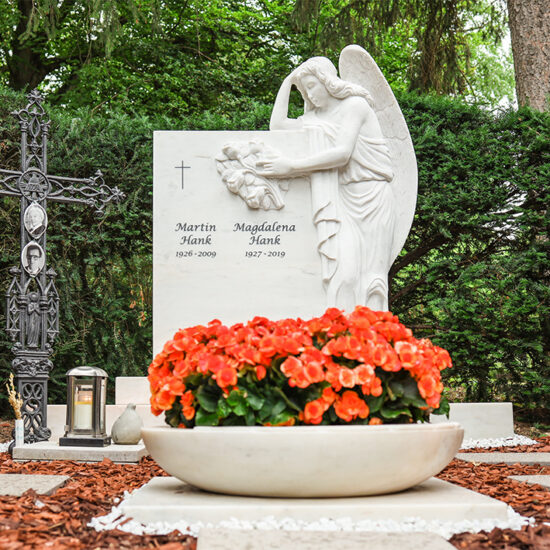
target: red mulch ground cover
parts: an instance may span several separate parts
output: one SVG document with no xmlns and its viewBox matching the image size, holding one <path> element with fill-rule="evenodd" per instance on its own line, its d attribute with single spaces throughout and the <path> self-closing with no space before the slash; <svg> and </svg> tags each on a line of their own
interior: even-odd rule
<svg viewBox="0 0 550 550">
<path fill-rule="evenodd" d="M 102 463 L 90 464 L 62 461 L 17 463 L 6 453 L 0 453 L 0 473 L 63 474 L 72 478 L 51 496 L 37 495 L 31 490 L 20 497 L 0 497 L 0 546 L 1 550 L 38 549 L 132 549 L 159 548 L 163 550 L 196 550 L 196 539 L 176 532 L 163 536 L 136 536 L 116 530 L 99 533 L 86 526 L 91 517 L 105 515 L 126 490 L 130 491 L 143 485 L 153 476 L 166 475 L 151 458 L 146 458 L 136 465 L 119 465 L 105 459 Z M 543 522 L 550 522 L 550 490 L 537 485 L 530 485 L 507 479 L 511 475 L 550 475 L 550 467 L 522 465 L 487 465 L 454 460 L 438 477 L 506 502 L 521 514 L 536 519 L 536 525 L 519 531 L 495 529 L 490 533 L 466 534 L 455 535 L 450 541 L 455 547 L 471 550 L 486 549 L 513 550 L 550 550 L 550 527 Z M 550 438 L 541 438 L 536 450 L 541 451 L 550 444 Z"/>
<path fill-rule="evenodd" d="M 136 536 L 116 530 L 103 532 L 98 532 L 86 526 L 92 517 L 104 515 L 110 511 L 116 497 L 122 497 L 125 490 L 132 490 L 143 485 L 152 477 L 166 475 L 151 458 L 146 458 L 136 465 L 115 464 L 107 459 L 100 463 L 80 463 L 68 461 L 34 462 L 20 463 L 12 461 L 9 454 L 0 452 L 0 473 L 47 474 L 67 475 L 72 478 L 51 496 L 38 495 L 30 489 L 20 497 L 0 496 L 0 546 L 1 550 L 40 549 L 129 549 L 196 550 L 196 539 L 174 532 L 165 536 Z"/>
</svg>

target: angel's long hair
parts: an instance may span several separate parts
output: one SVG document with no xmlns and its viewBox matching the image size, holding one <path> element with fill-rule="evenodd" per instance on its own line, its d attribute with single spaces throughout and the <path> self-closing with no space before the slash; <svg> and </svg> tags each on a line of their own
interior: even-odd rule
<svg viewBox="0 0 550 550">
<path fill-rule="evenodd" d="M 313 75 L 323 84 L 330 95 L 338 99 L 343 99 L 352 96 L 357 96 L 365 98 L 370 106 L 373 107 L 373 99 L 370 93 L 366 89 L 359 85 L 340 79 L 337 74 L 337 71 L 333 63 L 327 57 L 314 57 L 309 59 L 296 69 L 292 80 L 304 98 L 306 111 L 314 109 L 314 105 L 309 99 L 307 93 L 302 84 L 302 78 L 307 75 Z"/>
</svg>

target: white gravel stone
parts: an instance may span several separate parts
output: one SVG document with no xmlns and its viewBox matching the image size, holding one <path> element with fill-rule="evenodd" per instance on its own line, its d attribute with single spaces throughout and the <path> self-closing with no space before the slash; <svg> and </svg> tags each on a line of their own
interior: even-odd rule
<svg viewBox="0 0 550 550">
<path fill-rule="evenodd" d="M 536 445 L 538 442 L 522 435 L 514 435 L 514 437 L 489 439 L 467 439 L 463 441 L 461 448 L 463 450 L 478 448 L 509 447 L 523 445 Z"/>
<path fill-rule="evenodd" d="M 508 516 L 507 520 L 489 519 L 478 521 L 445 522 L 441 521 L 428 521 L 412 517 L 399 522 L 390 520 L 384 520 L 378 521 L 366 520 L 355 522 L 348 518 L 340 518 L 336 519 L 320 518 L 316 521 L 307 522 L 294 520 L 290 518 L 276 519 L 270 516 L 257 521 L 244 521 L 233 518 L 216 524 L 199 522 L 191 523 L 183 519 L 174 523 L 157 522 L 144 525 L 123 515 L 118 507 L 113 507 L 109 514 L 91 519 L 88 526 L 98 531 L 111 530 L 117 528 L 122 531 L 138 535 L 164 535 L 176 530 L 182 533 L 197 536 L 202 528 L 206 527 L 215 528 L 225 528 L 245 530 L 253 529 L 264 530 L 308 531 L 368 531 L 401 533 L 412 532 L 431 532 L 448 539 L 455 534 L 467 532 L 491 531 L 494 527 L 518 530 L 525 525 L 534 523 L 533 519 L 524 517 L 515 512 L 512 508 L 508 506 Z M 125 493 L 125 497 L 130 494 Z"/>
</svg>

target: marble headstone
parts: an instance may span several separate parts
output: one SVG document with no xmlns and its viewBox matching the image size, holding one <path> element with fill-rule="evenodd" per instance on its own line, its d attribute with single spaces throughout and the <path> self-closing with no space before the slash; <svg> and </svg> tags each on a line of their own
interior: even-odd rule
<svg viewBox="0 0 550 550">
<path fill-rule="evenodd" d="M 259 141 L 270 144 L 290 155 L 304 151 L 308 145 L 306 132 L 189 132 L 159 131 L 154 133 L 154 242 L 153 265 L 154 289 L 153 300 L 154 352 L 157 353 L 178 328 L 205 323 L 217 318 L 228 324 L 247 321 L 257 314 L 275 319 L 298 316 L 306 317 L 321 314 L 327 306 L 321 278 L 321 262 L 316 248 L 317 236 L 311 217 L 311 195 L 307 179 L 293 179 L 285 195 L 286 207 L 279 210 L 252 209 L 238 196 L 228 191 L 218 174 L 216 157 L 226 143 L 233 141 Z"/>
</svg>

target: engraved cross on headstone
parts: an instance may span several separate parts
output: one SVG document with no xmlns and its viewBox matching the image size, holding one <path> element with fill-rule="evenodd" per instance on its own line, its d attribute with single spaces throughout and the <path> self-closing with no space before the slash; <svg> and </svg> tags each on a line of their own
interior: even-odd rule
<svg viewBox="0 0 550 550">
<path fill-rule="evenodd" d="M 21 202 L 21 250 L 20 265 L 10 269 L 12 280 L 6 294 L 6 330 L 13 344 L 12 350 L 15 356 L 12 362 L 16 377 L 17 389 L 23 399 L 22 416 L 24 420 L 26 443 L 48 440 L 51 434 L 47 426 L 47 383 L 53 364 L 49 358 L 53 350 L 53 343 L 59 331 L 59 297 L 55 284 L 56 272 L 47 264 L 46 247 L 46 232 L 48 224 L 47 201 L 84 204 L 95 209 L 96 215 L 102 215 L 108 203 L 121 201 L 125 196 L 117 187 L 111 188 L 104 183 L 101 172 L 97 171 L 94 177 L 83 179 L 54 176 L 47 173 L 47 141 L 50 123 L 42 106 L 43 96 L 36 89 L 28 95 L 29 103 L 25 108 L 12 114 L 18 118 L 21 130 L 21 171 L 0 170 L 0 195 L 19 197 Z"/>
<path fill-rule="evenodd" d="M 183 191 L 184 189 L 184 181 L 185 183 L 184 175 L 185 175 L 184 171 L 185 169 L 189 169 L 192 167 L 188 166 L 185 166 L 185 164 L 183 160 L 182 160 L 180 166 L 175 166 L 176 169 L 180 169 L 181 171 L 181 187 Z"/>
</svg>

